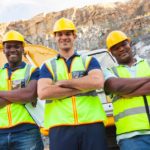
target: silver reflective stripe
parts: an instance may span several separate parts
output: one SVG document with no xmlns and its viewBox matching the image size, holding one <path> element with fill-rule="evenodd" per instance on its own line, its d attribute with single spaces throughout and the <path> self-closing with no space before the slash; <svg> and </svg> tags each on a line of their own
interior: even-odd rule
<svg viewBox="0 0 150 150">
<path fill-rule="evenodd" d="M 54 74 L 54 76 L 53 80 L 56 81 L 57 81 L 57 76 L 56 63 L 56 57 L 55 57 L 50 61 L 52 68 L 52 70 Z M 51 103 L 54 101 L 52 100 L 46 100 L 46 104 Z"/>
<path fill-rule="evenodd" d="M 150 68 L 150 61 L 147 60 L 147 62 Z"/>
<path fill-rule="evenodd" d="M 97 92 L 95 91 L 89 91 L 91 92 L 83 93 L 82 93 L 75 96 L 97 96 Z"/>
<path fill-rule="evenodd" d="M 32 66 L 29 64 L 27 64 L 27 67 L 25 73 L 25 85 L 26 87 L 28 83 L 30 78 L 30 70 Z"/>
<path fill-rule="evenodd" d="M 82 56 L 81 56 L 84 68 L 86 71 L 86 57 L 88 56 L 84 55 Z"/>
<path fill-rule="evenodd" d="M 113 67 L 111 68 L 114 74 L 118 77 L 119 77 L 116 67 Z"/>
<path fill-rule="evenodd" d="M 57 76 L 56 63 L 56 58 L 55 58 L 50 61 L 54 75 L 54 81 L 57 81 Z"/>
<path fill-rule="evenodd" d="M 46 100 L 46 104 L 51 103 L 52 103 L 52 100 Z"/>
<path fill-rule="evenodd" d="M 114 102 L 120 99 L 122 97 L 117 95 L 113 97 L 112 101 Z"/>
<path fill-rule="evenodd" d="M 145 113 L 146 115 L 146 111 L 144 106 L 140 107 L 139 107 L 128 109 L 123 112 L 119 113 L 119 114 L 114 116 L 116 122 L 120 119 L 128 116 L 138 114 Z M 149 108 L 150 110 L 150 105 Z"/>
</svg>

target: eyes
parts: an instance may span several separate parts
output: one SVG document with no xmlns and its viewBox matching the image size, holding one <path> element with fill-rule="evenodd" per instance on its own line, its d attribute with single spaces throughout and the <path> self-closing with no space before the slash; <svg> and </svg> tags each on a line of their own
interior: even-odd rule
<svg viewBox="0 0 150 150">
<path fill-rule="evenodd" d="M 19 49 L 23 46 L 19 44 L 11 44 L 9 45 L 5 45 L 4 48 L 8 50 L 10 50 L 11 48 L 18 49 Z"/>
<path fill-rule="evenodd" d="M 66 36 L 68 37 L 74 34 L 73 33 L 72 31 L 67 31 L 69 32 L 58 32 L 56 33 L 56 37 L 59 37 Z"/>
<path fill-rule="evenodd" d="M 120 43 L 115 45 L 111 48 L 111 51 L 116 51 L 120 49 L 122 47 L 124 47 L 130 44 L 129 43 L 128 41 L 124 41 Z"/>
</svg>

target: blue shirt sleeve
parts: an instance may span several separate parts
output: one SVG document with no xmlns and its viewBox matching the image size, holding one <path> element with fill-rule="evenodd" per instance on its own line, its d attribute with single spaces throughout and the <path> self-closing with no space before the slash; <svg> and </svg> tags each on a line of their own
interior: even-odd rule
<svg viewBox="0 0 150 150">
<path fill-rule="evenodd" d="M 95 69 L 101 69 L 100 63 L 98 61 L 95 57 L 92 57 L 88 67 L 87 69 L 87 73 L 92 70 Z"/>
<path fill-rule="evenodd" d="M 105 70 L 104 68 L 103 74 L 104 72 L 104 77 L 105 81 L 110 78 L 114 77 L 117 78 L 117 76 L 112 73 L 107 67 Z"/>
<path fill-rule="evenodd" d="M 38 80 L 39 78 L 39 68 L 36 68 L 38 69 L 34 69 L 36 70 L 31 74 L 30 81 L 33 80 Z"/>
<path fill-rule="evenodd" d="M 46 65 L 47 64 L 44 64 L 41 66 L 39 79 L 44 78 L 48 78 L 53 79 L 53 77 L 51 73 L 48 69 Z"/>
</svg>

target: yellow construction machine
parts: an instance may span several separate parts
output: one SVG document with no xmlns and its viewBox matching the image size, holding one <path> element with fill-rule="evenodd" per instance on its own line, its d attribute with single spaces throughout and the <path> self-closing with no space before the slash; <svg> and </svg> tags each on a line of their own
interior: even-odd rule
<svg viewBox="0 0 150 150">
<path fill-rule="evenodd" d="M 43 62 L 49 58 L 53 57 L 54 56 L 58 53 L 56 50 L 50 48 L 44 47 L 46 46 L 36 45 L 30 44 L 26 44 L 25 47 L 25 52 L 23 57 L 23 61 L 27 62 L 25 63 L 29 63 L 31 64 L 39 67 L 42 63 Z M 0 67 L 7 61 L 4 54 L 3 55 L 3 51 L 2 44 L 0 44 Z"/>
</svg>

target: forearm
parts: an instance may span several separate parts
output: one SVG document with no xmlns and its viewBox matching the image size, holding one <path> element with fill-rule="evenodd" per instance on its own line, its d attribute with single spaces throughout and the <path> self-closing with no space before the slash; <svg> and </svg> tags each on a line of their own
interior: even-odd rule
<svg viewBox="0 0 150 150">
<path fill-rule="evenodd" d="M 92 71 L 87 75 L 86 76 L 74 79 L 66 80 L 58 81 L 56 84 L 62 87 L 68 88 L 72 88 L 80 90 L 83 92 L 91 91 L 94 90 L 98 89 L 103 88 L 104 84 L 104 81 L 103 76 L 100 70 L 96 71 L 98 70 L 94 71 L 96 70 Z"/>
<path fill-rule="evenodd" d="M 10 102 L 15 103 L 20 103 L 22 104 L 35 101 L 37 97 L 37 92 L 35 92 L 34 88 L 31 92 L 31 90 L 27 90 L 27 89 L 22 88 L 20 89 L 9 91 L 0 91 L 0 98 L 1 96 L 4 100 L 5 99 Z"/>
<path fill-rule="evenodd" d="M 113 93 L 119 95 L 127 95 L 142 87 L 143 85 L 150 81 L 150 78 L 146 78 L 146 77 L 144 78 L 133 78 L 129 79 L 125 78 L 111 78 L 107 80 L 106 80 L 105 84 L 104 88 L 105 87 L 106 92 Z"/>
<path fill-rule="evenodd" d="M 133 91 L 130 93 L 126 95 L 123 96 L 126 97 L 130 97 L 139 96 L 146 95 L 150 95 L 150 82 L 146 83 L 142 86 L 134 91 Z"/>
<path fill-rule="evenodd" d="M 68 88 L 63 88 L 57 85 L 50 85 L 42 89 L 38 90 L 38 96 L 41 100 L 48 99 L 54 100 L 56 99 L 60 99 L 76 95 L 80 93 L 81 93 L 81 91 L 76 89 Z"/>
<path fill-rule="evenodd" d="M 5 99 L 1 98 L 0 99 L 0 108 L 2 108 L 6 106 L 6 105 L 10 103 Z"/>
<path fill-rule="evenodd" d="M 79 79 L 64 80 L 61 82 L 65 82 L 60 86 L 63 87 L 68 88 L 72 88 L 77 89 L 83 91 L 89 91 L 94 90 L 100 88 L 102 88 L 102 86 L 99 86 L 98 81 L 97 83 L 95 79 L 92 79 L 87 76 L 86 77 L 78 78 Z"/>
</svg>

